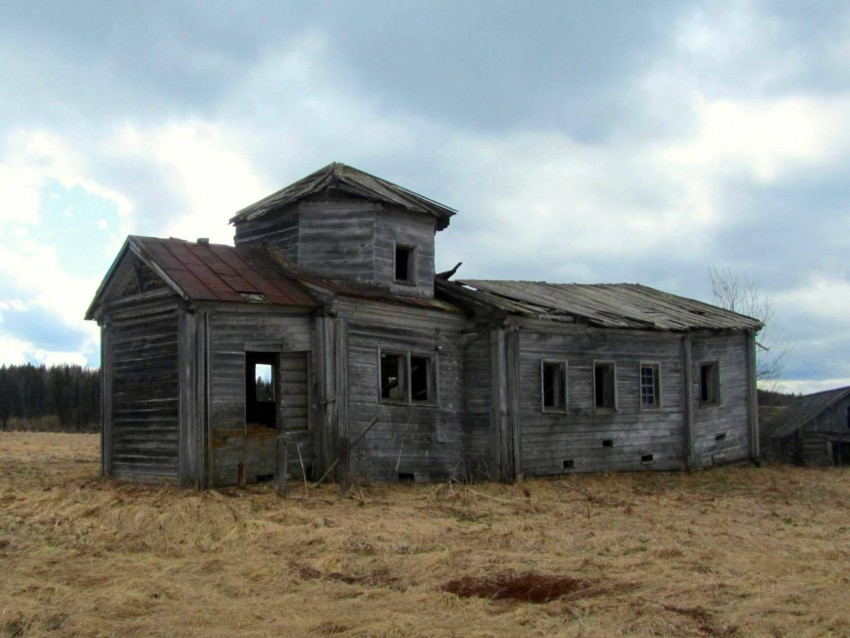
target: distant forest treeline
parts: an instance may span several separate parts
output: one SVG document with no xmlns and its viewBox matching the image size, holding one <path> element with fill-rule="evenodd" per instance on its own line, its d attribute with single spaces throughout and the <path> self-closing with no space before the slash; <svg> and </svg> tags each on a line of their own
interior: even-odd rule
<svg viewBox="0 0 850 638">
<path fill-rule="evenodd" d="M 97 431 L 100 423 L 100 370 L 86 369 L 77 365 L 37 366 L 26 364 L 0 367 L 0 426 L 4 430 L 13 429 L 79 431 Z"/>
</svg>

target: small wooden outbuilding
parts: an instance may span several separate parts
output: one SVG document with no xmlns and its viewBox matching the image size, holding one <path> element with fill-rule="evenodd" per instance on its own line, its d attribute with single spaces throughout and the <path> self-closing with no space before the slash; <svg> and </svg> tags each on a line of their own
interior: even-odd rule
<svg viewBox="0 0 850 638">
<path fill-rule="evenodd" d="M 235 246 L 136 236 L 128 238 L 96 294 L 87 316 L 101 325 L 103 381 L 103 472 L 130 480 L 172 480 L 184 486 L 211 487 L 273 478 L 283 453 L 289 473 L 320 476 L 333 467 L 336 479 L 433 481 L 455 476 L 510 480 L 521 475 L 550 475 L 586 471 L 695 468 L 758 457 L 754 341 L 760 322 L 701 302 L 634 284 L 584 285 L 513 281 L 451 280 L 449 273 L 434 273 L 434 235 L 448 226 L 454 210 L 387 181 L 342 164 L 332 164 L 235 214 Z"/>
<path fill-rule="evenodd" d="M 850 386 L 796 397 L 781 414 L 764 426 L 762 435 L 765 455 L 770 458 L 799 465 L 816 466 L 850 464 Z"/>
</svg>

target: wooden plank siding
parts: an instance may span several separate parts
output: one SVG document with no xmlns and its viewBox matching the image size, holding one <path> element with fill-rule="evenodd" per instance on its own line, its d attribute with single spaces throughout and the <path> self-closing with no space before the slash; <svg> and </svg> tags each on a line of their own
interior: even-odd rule
<svg viewBox="0 0 850 638">
<path fill-rule="evenodd" d="M 377 417 L 377 424 L 350 451 L 349 479 L 354 480 L 394 481 L 409 478 L 418 481 L 433 481 L 463 474 L 465 462 L 462 419 L 463 409 L 463 353 L 459 343 L 463 322 L 462 317 L 436 312 L 430 313 L 376 303 L 346 304 L 344 310 L 347 320 L 347 437 L 352 440 Z M 423 403 L 380 400 L 380 351 L 431 357 L 436 367 L 436 396 L 434 401 Z"/>
<path fill-rule="evenodd" d="M 434 250 L 435 220 L 431 217 L 409 213 L 400 208 L 380 207 L 376 219 L 374 261 L 375 266 L 374 283 L 388 287 L 395 294 L 428 298 L 434 298 Z M 412 283 L 400 283 L 395 281 L 395 248 L 396 244 L 414 247 L 414 276 Z"/>
<path fill-rule="evenodd" d="M 104 405 L 109 411 L 105 427 L 104 443 L 108 448 L 104 463 L 106 472 L 119 478 L 144 481 L 178 480 L 179 435 L 178 326 L 178 300 L 176 295 L 151 297 L 134 301 L 124 298 L 119 308 L 113 308 L 104 325 L 106 335 L 109 377 L 105 387 L 109 393 Z"/>
<path fill-rule="evenodd" d="M 401 208 L 358 199 L 325 196 L 307 199 L 291 205 L 284 210 L 268 214 L 257 219 L 239 222 L 236 229 L 236 244 L 266 243 L 282 252 L 287 259 L 302 269 L 328 277 L 346 279 L 377 285 L 399 295 L 434 298 L 434 238 L 436 221 L 433 217 L 409 212 Z M 395 282 L 395 244 L 413 247 L 415 268 L 411 282 Z"/>
<path fill-rule="evenodd" d="M 703 467 L 750 458 L 753 447 L 753 430 L 750 426 L 751 412 L 749 408 L 750 379 L 748 357 L 749 337 L 744 331 L 733 333 L 696 333 L 692 335 L 693 397 L 694 406 L 693 411 L 694 428 L 693 441 L 694 467 Z M 700 405 L 700 365 L 714 361 L 719 364 L 720 401 L 715 405 Z"/>
<path fill-rule="evenodd" d="M 656 469 L 678 469 L 683 467 L 684 427 L 681 345 L 681 337 L 670 333 L 602 330 L 585 327 L 545 327 L 536 322 L 525 322 L 520 332 L 520 409 L 521 473 L 528 475 L 550 475 L 574 472 Z M 565 412 L 543 411 L 541 391 L 541 364 L 542 360 L 566 362 L 567 375 L 567 408 Z M 594 361 L 610 362 L 615 365 L 616 410 L 596 410 L 593 392 Z M 658 364 L 660 386 L 660 408 L 642 409 L 640 403 L 640 362 Z M 642 460 L 652 454 L 652 462 Z"/>
<path fill-rule="evenodd" d="M 281 314 L 277 309 L 238 312 L 210 311 L 208 323 L 209 339 L 209 426 L 211 434 L 210 480 L 212 485 L 230 485 L 238 483 L 240 463 L 247 483 L 274 475 L 276 467 L 276 438 L 283 430 L 272 428 L 246 428 L 246 352 L 275 352 L 280 358 L 280 368 L 276 373 L 278 381 L 277 396 L 281 398 L 278 405 L 278 423 L 284 427 L 293 419 L 292 445 L 287 446 L 291 461 L 288 466 L 290 473 L 299 473 L 298 449 L 306 469 L 310 470 L 314 461 L 314 430 L 303 427 L 305 417 L 303 401 L 297 395 L 308 391 L 310 380 L 294 381 L 293 377 L 297 374 L 290 353 L 299 353 L 295 359 L 305 361 L 313 355 L 313 320 L 311 315 L 302 313 Z M 308 369 L 305 365 L 300 369 L 306 374 Z"/>
</svg>

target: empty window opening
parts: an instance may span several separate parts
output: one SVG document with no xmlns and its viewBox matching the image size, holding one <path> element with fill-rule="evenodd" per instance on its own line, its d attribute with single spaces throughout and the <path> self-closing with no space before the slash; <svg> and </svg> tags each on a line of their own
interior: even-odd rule
<svg viewBox="0 0 850 638">
<path fill-rule="evenodd" d="M 641 456 L 641 462 L 644 463 L 648 463 L 653 462 L 654 458 L 653 459 L 653 454 L 646 454 Z"/>
<path fill-rule="evenodd" d="M 414 257 L 415 251 L 414 247 L 396 244 L 395 249 L 395 273 L 394 277 L 396 281 L 401 282 L 414 283 L 414 278 L 415 264 Z"/>
<path fill-rule="evenodd" d="M 615 365 L 612 363 L 594 363 L 594 387 L 595 407 L 598 409 L 616 409 L 615 369 Z"/>
<path fill-rule="evenodd" d="M 566 410 L 567 398 L 567 389 L 566 366 L 566 362 L 561 362 L 541 361 L 542 406 L 543 410 L 560 411 Z"/>
<path fill-rule="evenodd" d="M 278 354 L 266 352 L 247 352 L 246 357 L 246 382 L 245 386 L 246 424 L 273 428 L 277 427 L 277 403 Z"/>
<path fill-rule="evenodd" d="M 404 355 L 391 353 L 381 353 L 380 362 L 380 376 L 381 398 L 388 400 L 406 400 L 405 384 L 406 376 L 406 372 L 405 365 L 406 359 Z"/>
<path fill-rule="evenodd" d="M 411 380 L 411 395 L 412 401 L 417 402 L 429 401 L 433 400 L 432 361 L 430 357 L 410 356 Z"/>
<path fill-rule="evenodd" d="M 657 364 L 640 364 L 640 383 L 641 409 L 651 409 L 658 408 L 660 404 L 659 379 L 659 368 Z"/>
<path fill-rule="evenodd" d="M 719 366 L 717 362 L 711 362 L 709 363 L 704 363 L 700 365 L 700 403 L 705 405 L 718 404 L 720 400 Z"/>
<path fill-rule="evenodd" d="M 432 356 L 403 353 L 381 352 L 380 357 L 380 397 L 382 401 L 396 401 L 408 403 L 436 403 L 437 399 L 436 357 Z"/>
<path fill-rule="evenodd" d="M 415 482 L 415 475 L 412 473 L 399 473 L 398 478 L 399 482 L 406 483 L 411 483 Z"/>
<path fill-rule="evenodd" d="M 846 417 L 846 421 L 848 429 L 850 429 L 850 406 L 848 406 L 846 412 L 847 412 Z"/>
<path fill-rule="evenodd" d="M 274 480 L 275 476 L 274 474 L 264 474 L 262 475 L 256 475 L 256 482 L 259 483 L 265 482 L 269 482 Z"/>
<path fill-rule="evenodd" d="M 571 460 L 564 460 L 563 463 L 563 468 L 566 469 L 574 469 L 574 460 L 570 459 Z"/>
<path fill-rule="evenodd" d="M 602 441 L 602 446 L 605 447 L 613 447 L 614 443 L 612 439 L 607 439 Z"/>
<path fill-rule="evenodd" d="M 715 441 L 722 441 L 726 439 L 726 434 L 724 431 L 723 433 L 719 433 L 715 435 Z"/>
<path fill-rule="evenodd" d="M 258 363 L 254 365 L 255 389 L 255 399 L 259 402 L 273 402 L 275 399 L 275 390 L 273 380 L 273 368 L 271 364 L 265 363 Z"/>
</svg>

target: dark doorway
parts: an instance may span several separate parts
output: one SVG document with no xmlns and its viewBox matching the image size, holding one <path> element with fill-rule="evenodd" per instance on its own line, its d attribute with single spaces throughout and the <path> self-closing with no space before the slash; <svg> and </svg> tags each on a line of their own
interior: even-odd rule
<svg viewBox="0 0 850 638">
<path fill-rule="evenodd" d="M 259 352 L 246 352 L 246 381 L 245 385 L 246 399 L 246 424 L 271 428 L 277 428 L 278 383 L 279 371 L 279 357 L 277 353 Z"/>
</svg>

